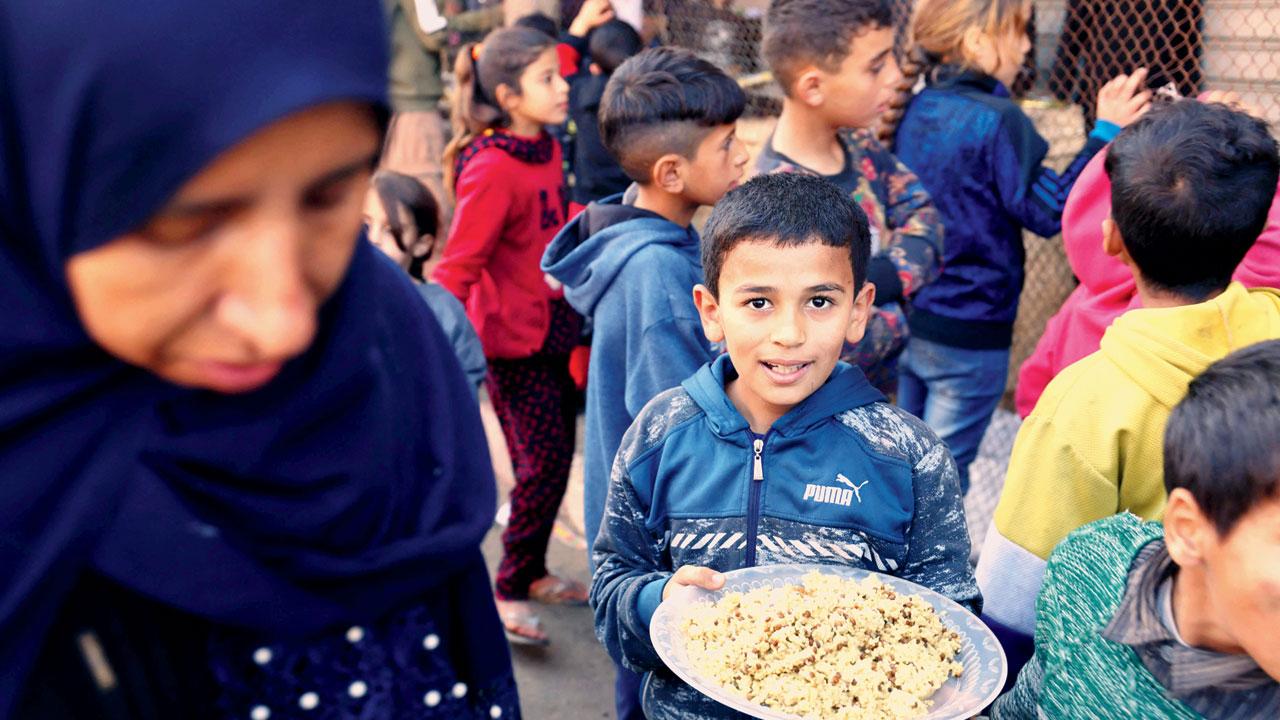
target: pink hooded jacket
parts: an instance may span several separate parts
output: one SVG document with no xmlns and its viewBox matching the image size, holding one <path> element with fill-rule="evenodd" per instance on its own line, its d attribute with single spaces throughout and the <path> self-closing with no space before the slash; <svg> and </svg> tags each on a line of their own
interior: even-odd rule
<svg viewBox="0 0 1280 720">
<path fill-rule="evenodd" d="M 1048 383 L 1065 367 L 1098 350 L 1103 333 L 1115 319 L 1130 309 L 1141 306 L 1131 271 L 1118 259 L 1107 255 L 1102 248 L 1102 222 L 1109 215 L 1111 185 L 1104 168 L 1106 149 L 1094 157 L 1082 172 L 1068 197 L 1063 214 L 1063 241 L 1069 264 L 1080 283 L 1048 323 L 1033 353 L 1021 366 L 1015 396 L 1016 409 L 1023 419 L 1031 412 Z M 1280 200 L 1273 201 L 1266 227 L 1232 277 L 1247 287 L 1280 287 Z"/>
</svg>

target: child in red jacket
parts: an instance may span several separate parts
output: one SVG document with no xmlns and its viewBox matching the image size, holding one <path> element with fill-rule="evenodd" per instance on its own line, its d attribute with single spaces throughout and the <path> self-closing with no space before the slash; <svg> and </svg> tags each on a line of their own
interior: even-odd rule
<svg viewBox="0 0 1280 720">
<path fill-rule="evenodd" d="M 489 365 L 486 387 L 501 424 L 513 462 L 516 484 L 511 494 L 511 516 L 503 536 L 504 554 L 496 577 L 497 604 L 509 637 L 514 642 L 545 644 L 549 640 L 527 602 L 586 603 L 586 587 L 549 575 L 544 561 L 547 545 L 567 481 L 573 451 L 576 389 L 568 370 L 568 357 L 580 334 L 581 320 L 546 280 L 538 264 L 547 245 L 565 221 L 565 190 L 559 146 L 543 127 L 565 121 L 569 90 L 559 71 L 555 39 L 529 28 L 513 27 L 494 32 L 479 46 L 461 54 L 455 70 L 459 89 L 453 119 L 455 138 L 445 150 L 446 186 L 457 196 L 450 240 L 432 277 L 462 301 L 481 339 Z"/>
</svg>

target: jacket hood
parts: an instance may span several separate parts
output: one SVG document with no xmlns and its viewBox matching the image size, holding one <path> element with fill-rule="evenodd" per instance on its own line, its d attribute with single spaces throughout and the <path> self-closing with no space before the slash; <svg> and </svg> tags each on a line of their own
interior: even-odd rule
<svg viewBox="0 0 1280 720">
<path fill-rule="evenodd" d="M 694 229 L 681 227 L 654 213 L 622 203 L 623 195 L 619 194 L 590 205 L 559 232 L 543 254 L 541 268 L 564 285 L 566 299 L 580 314 L 593 315 L 596 306 L 627 262 L 640 250 L 651 245 L 666 245 L 686 256 L 695 264 L 700 264 L 699 237 Z"/>
<path fill-rule="evenodd" d="M 1104 167 L 1107 150 L 1103 148 L 1084 168 L 1073 186 L 1063 210 L 1062 228 L 1064 248 L 1073 273 L 1092 295 L 1099 294 L 1119 287 L 1124 288 L 1121 306 L 1127 305 L 1127 301 L 1134 291 L 1134 284 L 1129 270 L 1123 262 L 1105 253 L 1102 240 L 1102 223 L 1109 216 L 1111 208 L 1111 184 Z"/>
<path fill-rule="evenodd" d="M 1234 281 L 1220 296 L 1202 303 L 1172 308 L 1142 308 L 1133 310 L 1120 317 L 1106 332 L 1101 342 L 1101 352 L 1114 363 L 1135 383 L 1161 404 L 1170 409 L 1185 396 L 1187 384 L 1213 362 L 1233 351 L 1264 340 L 1280 337 L 1280 291 L 1267 288 L 1249 290 Z"/>
<path fill-rule="evenodd" d="M 811 395 L 776 421 L 770 430 L 785 436 L 798 435 L 814 425 L 843 412 L 876 402 L 886 401 L 885 396 L 872 386 L 860 369 L 838 361 L 829 379 Z M 730 357 L 726 352 L 703 367 L 691 377 L 683 382 L 682 386 L 705 413 L 711 426 L 717 435 L 725 438 L 750 428 L 749 424 L 727 396 L 725 388 L 727 382 L 738 377 Z"/>
</svg>

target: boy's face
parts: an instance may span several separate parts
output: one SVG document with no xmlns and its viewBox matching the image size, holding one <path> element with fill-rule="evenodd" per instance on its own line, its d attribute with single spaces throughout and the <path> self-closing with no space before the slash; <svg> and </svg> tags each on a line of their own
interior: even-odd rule
<svg viewBox="0 0 1280 720">
<path fill-rule="evenodd" d="M 724 341 L 739 378 L 728 387 L 729 396 L 755 429 L 762 430 L 813 393 L 829 378 L 846 342 L 857 342 L 862 336 L 875 289 L 867 283 L 856 296 L 849 250 L 814 242 L 783 248 L 768 240 L 746 240 L 733 247 L 725 257 L 719 277 L 719 298 L 714 297 L 706 286 L 698 285 L 693 292 L 707 337 L 714 342 Z"/>
<path fill-rule="evenodd" d="M 685 158 L 682 176 L 684 188 L 682 194 L 685 199 L 701 205 L 711 206 L 717 203 L 724 194 L 738 185 L 744 174 L 749 157 L 744 144 L 736 137 L 736 123 L 714 127 L 706 134 L 698 145 L 692 158 Z"/>
<path fill-rule="evenodd" d="M 1255 661 L 1272 678 L 1280 682 L 1280 590 L 1280 498 L 1273 498 L 1255 506 L 1243 516 L 1224 538 L 1211 529 L 1203 535 L 1208 539 L 1203 548 L 1202 565 L 1209 596 L 1209 604 L 1227 636 Z"/>
<path fill-rule="evenodd" d="M 818 81 L 816 87 L 819 91 L 816 96 L 810 93 L 808 100 L 811 104 L 817 98 L 823 115 L 834 128 L 866 128 L 871 126 L 884 114 L 895 97 L 902 75 L 893 54 L 894 34 L 891 28 L 877 27 L 859 31 L 851 38 L 849 53 L 835 73 L 815 68 Z"/>
</svg>

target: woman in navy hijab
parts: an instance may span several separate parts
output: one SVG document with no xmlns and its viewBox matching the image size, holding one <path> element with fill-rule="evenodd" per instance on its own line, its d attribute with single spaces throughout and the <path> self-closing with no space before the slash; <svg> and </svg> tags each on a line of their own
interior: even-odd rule
<svg viewBox="0 0 1280 720">
<path fill-rule="evenodd" d="M 403 273 L 357 237 L 362 203 L 385 117 L 385 24 L 377 0 L 91 1 L 0 2 L 0 669 L 0 717 L 210 717 L 511 718 L 519 716 L 509 656 L 478 547 L 494 512 L 494 479 L 476 406 L 447 341 Z"/>
</svg>

